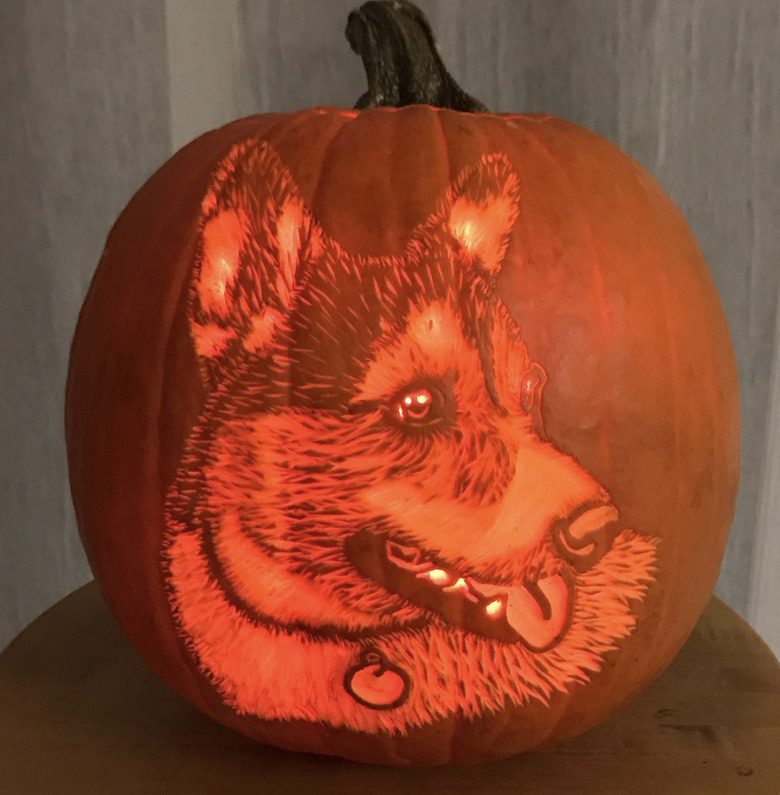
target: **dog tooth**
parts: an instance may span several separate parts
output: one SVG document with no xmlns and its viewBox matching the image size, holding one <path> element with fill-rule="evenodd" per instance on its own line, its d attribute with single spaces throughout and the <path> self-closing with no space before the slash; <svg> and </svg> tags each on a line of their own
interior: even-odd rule
<svg viewBox="0 0 780 795">
<path fill-rule="evenodd" d="M 447 592 L 458 592 L 471 601 L 478 602 L 479 598 L 474 594 L 473 594 L 469 585 L 461 575 L 456 582 L 449 586 L 444 587 L 443 590 Z"/>
<path fill-rule="evenodd" d="M 485 613 L 492 619 L 497 619 L 506 613 L 506 605 L 502 599 L 495 599 L 485 606 Z"/>
<path fill-rule="evenodd" d="M 434 584 L 438 586 L 445 586 L 451 582 L 452 578 L 448 572 L 439 568 L 435 568 L 417 575 L 419 577 L 426 577 Z"/>
</svg>

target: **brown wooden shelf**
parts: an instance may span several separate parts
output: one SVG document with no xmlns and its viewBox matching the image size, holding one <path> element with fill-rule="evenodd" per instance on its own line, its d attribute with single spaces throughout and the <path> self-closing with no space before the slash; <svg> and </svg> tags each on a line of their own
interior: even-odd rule
<svg viewBox="0 0 780 795">
<path fill-rule="evenodd" d="M 147 667 L 120 632 L 93 582 L 70 595 L 27 628 L 0 656 L 0 794 L 5 795 L 90 795 L 116 795 L 286 793 L 445 793 L 501 793 L 632 795 L 778 795 L 780 791 L 780 665 L 755 632 L 722 602 L 713 598 L 691 637 L 670 668 L 625 709 L 579 738 L 500 762 L 473 767 L 402 769 L 363 765 L 332 758 L 286 752 L 259 745 L 209 720 L 167 688 Z"/>
</svg>

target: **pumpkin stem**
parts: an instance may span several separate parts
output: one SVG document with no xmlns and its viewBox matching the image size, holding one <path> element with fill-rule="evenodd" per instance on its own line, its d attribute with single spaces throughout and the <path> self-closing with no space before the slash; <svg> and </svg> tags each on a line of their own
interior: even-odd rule
<svg viewBox="0 0 780 795">
<path fill-rule="evenodd" d="M 408 0 L 371 0 L 349 14 L 345 33 L 352 49 L 361 56 L 367 74 L 368 91 L 360 97 L 354 108 L 361 109 L 382 106 L 399 107 L 414 104 L 422 104 L 468 112 L 487 111 L 486 107 L 461 89 L 449 73 L 441 60 L 430 25 L 422 12 Z"/>
</svg>

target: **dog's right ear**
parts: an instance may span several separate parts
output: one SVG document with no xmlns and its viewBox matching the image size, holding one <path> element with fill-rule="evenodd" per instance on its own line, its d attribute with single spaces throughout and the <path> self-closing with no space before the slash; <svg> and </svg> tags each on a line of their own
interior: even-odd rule
<svg viewBox="0 0 780 795">
<path fill-rule="evenodd" d="M 484 155 L 475 167 L 464 170 L 450 189 L 446 202 L 445 217 L 450 232 L 468 254 L 472 256 L 476 269 L 484 275 L 496 276 L 501 270 L 510 235 L 519 213 L 520 198 L 519 181 L 516 173 L 506 156 L 499 154 Z"/>
<path fill-rule="evenodd" d="M 190 328 L 205 378 L 212 388 L 223 379 L 226 369 L 248 354 L 260 352 L 269 345 L 290 309 L 306 263 L 320 254 L 322 243 L 322 234 L 304 205 L 290 173 L 270 146 L 263 141 L 249 141 L 235 146 L 215 171 L 212 184 L 202 204 L 203 213 L 197 261 L 190 292 L 189 313 Z"/>
</svg>

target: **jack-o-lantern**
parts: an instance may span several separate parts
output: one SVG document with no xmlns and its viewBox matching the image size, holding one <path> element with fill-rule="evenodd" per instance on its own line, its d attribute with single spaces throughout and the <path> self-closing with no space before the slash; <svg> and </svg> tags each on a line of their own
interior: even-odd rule
<svg viewBox="0 0 780 795">
<path fill-rule="evenodd" d="M 677 210 L 640 166 L 598 136 L 551 117 L 467 112 L 418 104 L 396 109 L 318 110 L 246 118 L 199 138 L 168 161 L 135 196 L 113 229 L 78 323 L 68 385 L 67 424 L 73 497 L 87 552 L 106 598 L 131 639 L 162 677 L 213 717 L 260 740 L 285 747 L 395 764 L 480 760 L 500 757 L 584 730 L 628 699 L 665 667 L 690 632 L 714 585 L 732 515 L 738 468 L 737 388 L 730 342 L 719 302 L 697 245 Z M 350 21 L 353 42 L 376 41 L 381 22 L 427 31 L 405 3 L 370 4 Z M 441 68 L 439 83 L 461 108 L 467 101 Z"/>
</svg>

